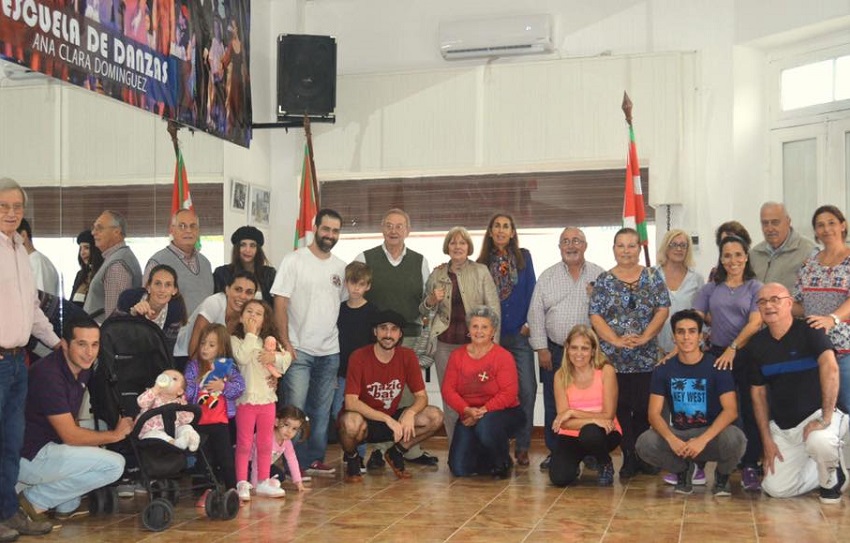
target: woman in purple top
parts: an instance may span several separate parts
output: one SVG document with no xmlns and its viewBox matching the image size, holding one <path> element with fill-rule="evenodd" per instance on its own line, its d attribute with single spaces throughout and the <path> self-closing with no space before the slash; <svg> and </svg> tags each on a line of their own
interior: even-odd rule
<svg viewBox="0 0 850 543">
<path fill-rule="evenodd" d="M 839 366 L 840 378 L 839 403 L 844 410 L 850 409 L 850 247 L 846 246 L 847 224 L 844 215 L 836 206 L 825 205 L 818 208 L 813 215 L 812 224 L 816 240 L 825 247 L 805 261 L 799 272 L 794 295 L 794 316 L 805 317 L 811 327 L 823 329 L 834 345 Z"/>
<path fill-rule="evenodd" d="M 718 358 L 714 365 L 720 369 L 732 369 L 739 395 L 739 415 L 747 440 L 747 448 L 742 461 L 742 484 L 745 490 L 757 491 L 761 489 L 758 477 L 758 464 L 762 451 L 760 436 L 754 417 L 747 373 L 740 358 L 735 359 L 738 351 L 761 328 L 762 322 L 756 301 L 763 284 L 756 279 L 748 258 L 749 246 L 743 238 L 731 235 L 722 239 L 719 245 L 719 260 L 713 280 L 700 290 L 693 306 L 711 326 L 711 343 L 710 352 Z"/>
</svg>

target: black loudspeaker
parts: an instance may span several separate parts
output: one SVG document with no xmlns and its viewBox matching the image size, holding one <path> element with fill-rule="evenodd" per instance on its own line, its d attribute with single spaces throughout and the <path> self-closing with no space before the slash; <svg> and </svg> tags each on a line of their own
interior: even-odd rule
<svg viewBox="0 0 850 543">
<path fill-rule="evenodd" d="M 279 119 L 309 117 L 314 120 L 333 122 L 336 97 L 336 55 L 337 47 L 335 38 L 327 36 L 303 35 L 289 35 L 285 34 L 278 37 L 278 106 L 277 115 Z"/>
</svg>

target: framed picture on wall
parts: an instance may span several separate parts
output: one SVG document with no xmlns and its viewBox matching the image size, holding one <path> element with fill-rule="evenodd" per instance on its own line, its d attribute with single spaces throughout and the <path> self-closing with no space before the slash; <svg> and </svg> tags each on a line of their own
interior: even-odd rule
<svg viewBox="0 0 850 543">
<path fill-rule="evenodd" d="M 245 183 L 235 179 L 231 179 L 231 194 L 230 196 L 231 210 L 236 211 L 246 212 L 247 210 L 249 186 Z"/>
<path fill-rule="evenodd" d="M 249 224 L 257 226 L 269 226 L 270 204 L 270 191 L 266 189 L 257 186 L 251 185 L 250 190 L 250 203 Z"/>
</svg>

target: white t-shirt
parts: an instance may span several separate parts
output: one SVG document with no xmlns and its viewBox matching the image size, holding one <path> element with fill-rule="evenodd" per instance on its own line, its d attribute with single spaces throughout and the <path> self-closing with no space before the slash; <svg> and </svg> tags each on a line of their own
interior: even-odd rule
<svg viewBox="0 0 850 543">
<path fill-rule="evenodd" d="M 347 298 L 347 291 L 345 287 L 345 262 L 333 255 L 326 259 L 317 258 L 307 246 L 285 255 L 279 267 L 270 293 L 289 298 L 288 313 L 288 329 L 289 339 L 294 348 L 314 356 L 325 356 L 339 352 L 337 321 L 340 303 Z"/>
<path fill-rule="evenodd" d="M 225 293 L 221 292 L 207 297 L 195 310 L 189 318 L 186 324 L 180 330 L 175 345 L 173 353 L 174 357 L 181 356 L 188 356 L 188 349 L 197 317 L 201 314 L 210 323 L 226 324 L 226 315 L 227 301 Z"/>
<path fill-rule="evenodd" d="M 59 276 L 55 267 L 49 259 L 43 254 L 38 251 L 29 254 L 29 259 L 37 289 L 53 295 L 61 297 L 61 292 L 59 286 Z"/>
</svg>

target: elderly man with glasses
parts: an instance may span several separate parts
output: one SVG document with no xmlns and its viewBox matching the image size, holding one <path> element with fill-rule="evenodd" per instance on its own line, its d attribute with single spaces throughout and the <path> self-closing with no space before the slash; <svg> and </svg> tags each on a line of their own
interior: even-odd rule
<svg viewBox="0 0 850 543">
<path fill-rule="evenodd" d="M 92 278 L 84 306 L 84 310 L 100 324 L 116 309 L 119 296 L 125 289 L 142 287 L 142 275 L 139 263 L 133 252 L 125 242 L 127 231 L 127 221 L 120 213 L 106 209 L 94 222 L 92 232 L 97 248 L 101 250 L 104 261 L 98 271 Z"/>
<path fill-rule="evenodd" d="M 155 266 L 162 264 L 166 264 L 176 270 L 179 288 L 185 302 L 187 314 L 191 314 L 201 302 L 214 293 L 214 281 L 211 265 L 208 259 L 197 250 L 197 245 L 200 235 L 198 215 L 191 209 L 181 209 L 172 216 L 169 228 L 171 243 L 165 248 L 154 254 L 147 262 L 144 275 L 145 279 Z"/>
<path fill-rule="evenodd" d="M 755 415 L 763 443 L 765 476 L 761 488 L 772 497 L 781 498 L 799 496 L 819 488 L 819 500 L 825 504 L 838 504 L 848 483 L 843 447 L 847 439 L 848 417 L 836 404 L 839 386 L 839 372 L 833 346 L 822 329 L 811 328 L 805 321 L 794 319 L 792 315 L 793 300 L 785 286 L 770 282 L 758 293 L 757 304 L 766 327 L 754 335 L 742 351 L 748 365 Z"/>
<path fill-rule="evenodd" d="M 560 235 L 559 246 L 562 261 L 543 271 L 536 284 L 527 317 L 530 330 L 529 343 L 537 354 L 543 388 L 545 441 L 550 452 L 555 448 L 555 435 L 551 428 L 557 413 L 554 396 L 554 375 L 562 363 L 564 342 L 570 330 L 577 324 L 590 325 L 588 310 L 590 295 L 595 280 L 604 270 L 598 265 L 585 261 L 584 256 L 587 246 L 585 234 L 578 228 L 567 226 Z M 541 469 L 548 469 L 550 454 L 540 465 Z"/>
</svg>

